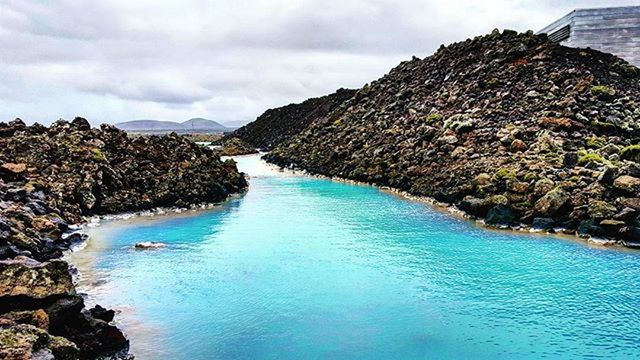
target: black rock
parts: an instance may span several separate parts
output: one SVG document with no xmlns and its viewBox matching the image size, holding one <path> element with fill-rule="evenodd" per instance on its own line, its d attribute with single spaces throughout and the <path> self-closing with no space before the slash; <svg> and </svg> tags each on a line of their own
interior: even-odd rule
<svg viewBox="0 0 640 360">
<path fill-rule="evenodd" d="M 594 220 L 588 219 L 590 220 L 585 220 L 581 222 L 577 230 L 577 234 L 582 237 L 589 237 L 587 236 L 600 237 L 605 236 L 606 232 L 603 228 L 596 224 Z"/>
<path fill-rule="evenodd" d="M 518 224 L 517 218 L 518 219 L 517 215 L 510 206 L 506 205 L 497 205 L 490 209 L 486 217 L 485 222 L 486 224 L 496 226 L 510 226 Z"/>
<path fill-rule="evenodd" d="M 95 306 L 89 310 L 90 313 L 94 318 L 102 320 L 106 322 L 111 322 L 114 318 L 115 314 L 115 310 L 108 310 L 99 305 Z"/>
<path fill-rule="evenodd" d="M 537 217 L 533 219 L 531 227 L 532 229 L 540 231 L 553 232 L 554 228 L 554 224 L 555 222 L 553 219 L 549 218 L 543 218 Z"/>
<path fill-rule="evenodd" d="M 574 152 L 567 152 L 569 153 L 565 153 L 563 160 L 563 166 L 566 168 L 571 168 L 575 167 L 578 163 L 578 154 Z"/>
</svg>

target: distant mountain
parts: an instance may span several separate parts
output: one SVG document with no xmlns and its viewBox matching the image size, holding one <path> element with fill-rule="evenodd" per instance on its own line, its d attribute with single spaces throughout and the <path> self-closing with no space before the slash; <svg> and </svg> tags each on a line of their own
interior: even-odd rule
<svg viewBox="0 0 640 360">
<path fill-rule="evenodd" d="M 182 123 L 170 121 L 150 120 L 134 120 L 115 124 L 119 129 L 131 132 L 151 132 L 155 133 L 172 132 L 177 132 L 181 133 L 190 132 L 229 132 L 233 130 L 233 128 L 227 127 L 215 121 L 202 118 L 195 118 L 182 122 Z"/>
</svg>

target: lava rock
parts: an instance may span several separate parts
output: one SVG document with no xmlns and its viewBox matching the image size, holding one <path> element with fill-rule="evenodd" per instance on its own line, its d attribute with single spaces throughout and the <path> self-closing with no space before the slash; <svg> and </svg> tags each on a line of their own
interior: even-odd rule
<svg viewBox="0 0 640 360">
<path fill-rule="evenodd" d="M 15 260 L 6 260 L 0 261 L 0 297 L 28 296 L 35 299 L 42 299 L 50 296 L 75 294 L 75 290 L 68 270 L 68 266 L 66 262 L 57 260 L 41 263 L 31 259 L 22 257 Z"/>
<path fill-rule="evenodd" d="M 434 54 L 423 59 L 414 58 L 401 63 L 386 75 L 360 89 L 342 105 L 312 121 L 302 130 L 283 141 L 263 157 L 278 166 L 301 169 L 313 174 L 346 178 L 407 191 L 415 195 L 426 196 L 454 205 L 476 217 L 488 216 L 495 205 L 490 206 L 483 200 L 495 196 L 504 196 L 516 213 L 515 222 L 530 225 L 535 218 L 548 218 L 572 231 L 585 220 L 596 220 L 593 226 L 599 229 L 599 222 L 629 206 L 617 200 L 638 198 L 640 167 L 635 164 L 640 127 L 635 116 L 640 100 L 640 70 L 612 55 L 589 49 L 568 48 L 550 41 L 546 36 L 529 33 L 504 32 L 492 33 L 442 47 Z M 587 210 L 595 200 L 612 205 L 605 214 Z M 625 225 L 616 233 L 609 232 L 605 235 L 619 240 L 624 228 L 632 228 L 632 217 L 625 217 Z M 491 214 L 493 220 L 509 215 L 506 207 L 498 207 Z M 284 107 L 271 112 L 275 124 L 278 114 L 290 114 Z M 268 127 L 262 127 L 263 137 L 276 136 Z"/>
<path fill-rule="evenodd" d="M 99 305 L 95 305 L 94 307 L 89 310 L 90 313 L 92 317 L 102 320 L 106 322 L 111 322 L 114 318 L 115 314 L 115 310 L 109 310 Z"/>
<path fill-rule="evenodd" d="M 553 219 L 549 218 L 543 218 L 537 217 L 533 219 L 532 223 L 531 228 L 536 231 L 553 232 L 554 230 L 554 226 L 555 222 Z"/>
<path fill-rule="evenodd" d="M 490 209 L 485 219 L 485 223 L 489 225 L 505 227 L 517 224 L 517 215 L 510 206 L 506 205 L 497 205 Z"/>
<path fill-rule="evenodd" d="M 254 121 L 236 130 L 224 139 L 238 138 L 255 148 L 259 148 L 263 150 L 270 150 L 307 128 L 310 124 L 318 120 L 322 119 L 334 110 L 346 104 L 346 103 L 356 92 L 355 90 L 343 89 L 339 89 L 335 93 L 322 97 L 309 99 L 299 104 L 291 104 L 284 107 L 267 110 Z"/>
</svg>

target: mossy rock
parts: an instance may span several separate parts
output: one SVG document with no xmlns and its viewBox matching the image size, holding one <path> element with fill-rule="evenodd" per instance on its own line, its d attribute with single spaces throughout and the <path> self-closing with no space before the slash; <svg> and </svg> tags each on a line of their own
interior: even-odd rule
<svg viewBox="0 0 640 360">
<path fill-rule="evenodd" d="M 490 88 L 492 88 L 497 86 L 498 84 L 499 86 L 499 80 L 495 77 L 493 77 L 489 79 L 484 83 Z"/>
<path fill-rule="evenodd" d="M 448 118 L 444 123 L 444 127 L 453 130 L 458 133 L 464 133 L 470 131 L 474 128 L 474 123 L 470 120 L 468 116 L 464 114 L 457 114 Z"/>
<path fill-rule="evenodd" d="M 428 114 L 424 119 L 425 122 L 428 123 L 432 123 L 440 121 L 442 119 L 442 115 L 441 115 L 438 113 L 430 113 L 432 114 Z"/>
<path fill-rule="evenodd" d="M 616 90 L 611 87 L 602 85 L 591 86 L 591 93 L 599 97 L 606 97 L 608 98 L 613 96 L 616 94 Z"/>
<path fill-rule="evenodd" d="M 604 159 L 599 155 L 595 153 L 585 153 L 579 157 L 578 160 L 578 164 L 583 166 L 591 162 L 600 164 L 604 163 Z"/>
<path fill-rule="evenodd" d="M 569 194 L 560 187 L 556 187 L 556 188 L 550 191 L 537 201 L 534 206 L 535 212 L 543 217 L 553 217 L 565 204 L 569 199 Z"/>
<path fill-rule="evenodd" d="M 98 148 L 93 148 L 89 151 L 91 151 L 92 157 L 94 160 L 102 162 L 107 160 L 105 154 Z"/>
<path fill-rule="evenodd" d="M 640 163 L 640 144 L 636 144 L 625 147 L 621 150 L 620 154 L 621 158 L 625 160 L 629 160 Z"/>
<path fill-rule="evenodd" d="M 494 181 L 504 181 L 517 178 L 516 177 L 516 172 L 513 170 L 505 168 L 501 168 L 496 171 L 496 172 L 493 177 Z"/>
<path fill-rule="evenodd" d="M 599 200 L 591 200 L 588 205 L 588 212 L 589 216 L 593 219 L 603 219 L 608 218 L 614 215 L 617 211 L 616 207 L 612 205 L 607 202 Z"/>
<path fill-rule="evenodd" d="M 510 202 L 506 196 L 502 195 L 495 195 L 491 196 L 487 199 L 490 204 L 495 206 L 496 205 L 509 205 Z"/>
<path fill-rule="evenodd" d="M 607 142 L 603 139 L 595 136 L 587 139 L 585 144 L 587 148 L 590 148 L 595 149 L 603 147 L 606 143 Z"/>
<path fill-rule="evenodd" d="M 589 124 L 597 130 L 604 132 L 611 132 L 616 130 L 616 125 L 612 123 L 606 122 L 597 121 L 593 121 Z"/>
</svg>

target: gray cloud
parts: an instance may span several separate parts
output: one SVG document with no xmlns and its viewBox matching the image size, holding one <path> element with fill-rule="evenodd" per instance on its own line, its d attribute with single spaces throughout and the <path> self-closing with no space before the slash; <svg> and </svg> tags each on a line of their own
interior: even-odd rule
<svg viewBox="0 0 640 360">
<path fill-rule="evenodd" d="M 415 55 L 423 57 L 433 52 L 438 46 L 488 32 L 495 28 L 538 29 L 576 7 L 636 4 L 640 1 L 487 0 L 483 1 L 387 0 L 233 0 L 139 1 L 117 0 L 94 2 L 71 0 L 32 1 L 24 0 L 3 0 L 0 7 L 0 121 L 18 117 L 32 121 L 49 122 L 61 117 L 86 116 L 95 123 L 120 121 L 136 118 L 182 119 L 199 116 L 223 120 L 251 120 L 268 108 L 328 93 L 340 87 L 358 87 L 381 76 L 402 60 Z"/>
</svg>

